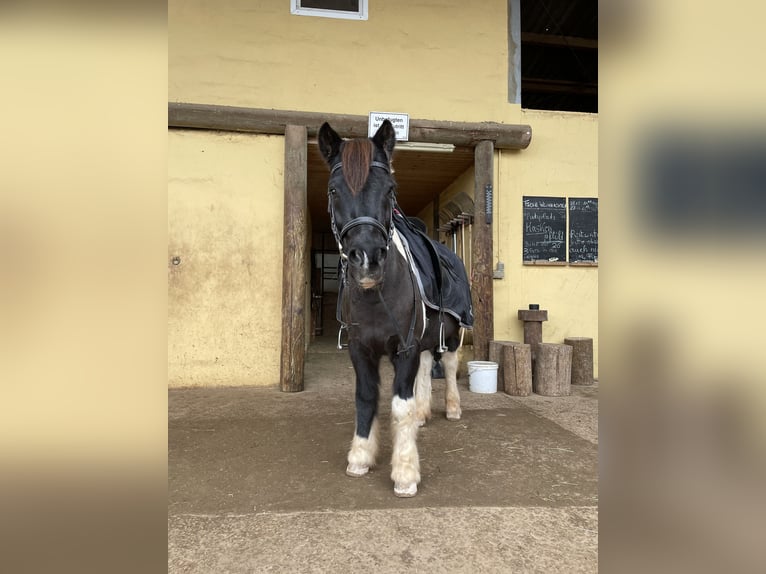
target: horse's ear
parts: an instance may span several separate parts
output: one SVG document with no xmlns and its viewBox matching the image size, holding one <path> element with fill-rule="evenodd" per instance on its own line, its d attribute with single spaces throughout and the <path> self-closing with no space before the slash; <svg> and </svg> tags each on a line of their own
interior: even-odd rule
<svg viewBox="0 0 766 574">
<path fill-rule="evenodd" d="M 319 130 L 317 137 L 318 145 L 323 158 L 330 167 L 334 158 L 338 155 L 342 139 L 331 127 L 326 121 Z"/>
<path fill-rule="evenodd" d="M 375 144 L 383 148 L 390 163 L 396 140 L 396 133 L 390 121 L 386 118 L 376 132 L 372 139 Z"/>
</svg>

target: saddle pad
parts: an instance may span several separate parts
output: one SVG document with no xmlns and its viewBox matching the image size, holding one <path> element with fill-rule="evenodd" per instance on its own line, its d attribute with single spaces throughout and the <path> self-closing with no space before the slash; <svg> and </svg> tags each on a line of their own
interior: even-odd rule
<svg viewBox="0 0 766 574">
<path fill-rule="evenodd" d="M 473 324 L 470 284 L 462 261 L 447 247 L 430 239 L 413 225 L 407 218 L 397 211 L 394 215 L 394 226 L 410 254 L 413 267 L 420 292 L 427 306 L 438 311 L 440 302 L 439 289 L 441 285 L 441 303 L 444 311 L 453 316 L 463 328 L 471 329 Z"/>
</svg>

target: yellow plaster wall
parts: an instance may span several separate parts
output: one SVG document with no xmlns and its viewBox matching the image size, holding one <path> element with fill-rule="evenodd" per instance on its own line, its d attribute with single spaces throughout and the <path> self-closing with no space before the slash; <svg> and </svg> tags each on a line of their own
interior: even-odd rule
<svg viewBox="0 0 766 574">
<path fill-rule="evenodd" d="M 544 326 L 544 340 L 558 342 L 566 336 L 594 336 L 598 366 L 598 268 L 523 267 L 521 195 L 597 196 L 597 115 L 529 111 L 507 103 L 507 0 L 486 0 L 481 9 L 463 0 L 392 0 L 371 3 L 368 22 L 290 15 L 288 0 L 169 0 L 169 101 L 366 115 L 371 110 L 406 112 L 414 118 L 462 121 L 494 121 L 532 125 L 532 145 L 522 152 L 496 152 L 495 261 L 504 261 L 506 278 L 495 282 L 495 339 L 521 339 L 521 327 L 515 312 L 534 301 L 549 310 L 550 320 Z M 283 138 L 171 131 L 169 149 L 169 198 L 170 258 L 177 251 L 192 254 L 170 270 L 169 373 L 172 384 L 274 384 L 278 381 L 281 314 L 281 259 L 283 192 Z M 473 170 L 469 169 L 443 194 L 442 201 L 461 190 L 473 194 Z M 433 218 L 427 209 L 420 215 L 430 227 Z"/>
<path fill-rule="evenodd" d="M 179 130 L 170 130 L 168 145 L 168 233 L 169 237 L 168 346 L 168 373 L 170 386 L 270 385 L 279 383 L 281 322 L 284 141 L 283 137 Z M 180 265 L 171 264 L 172 257 L 180 257 Z"/>
<path fill-rule="evenodd" d="M 561 343 L 565 337 L 574 336 L 592 337 L 594 341 L 594 370 L 598 374 L 598 267 L 552 266 L 526 266 L 522 264 L 523 226 L 522 195 L 535 195 L 561 197 L 598 197 L 598 116 L 593 114 L 523 110 L 521 121 L 532 125 L 533 137 L 529 148 L 521 152 L 496 152 L 497 177 L 495 202 L 494 251 L 495 261 L 505 262 L 505 279 L 494 281 L 495 339 L 523 340 L 523 325 L 517 318 L 517 309 L 527 309 L 529 303 L 538 303 L 541 309 L 548 309 L 549 320 L 543 324 L 543 339 L 547 342 Z"/>
<path fill-rule="evenodd" d="M 370 1 L 368 21 L 347 20 L 290 15 L 290 1 L 238 0 L 170 0 L 168 4 L 169 30 L 169 101 L 366 115 L 370 111 L 408 112 L 412 117 L 443 120 L 519 122 L 520 106 L 507 104 L 508 78 L 507 0 L 484 0 L 480 6 L 461 0 L 402 0 Z"/>
<path fill-rule="evenodd" d="M 494 267 L 499 260 L 505 264 L 505 278 L 494 280 L 494 339 L 523 341 L 523 325 L 517 318 L 517 309 L 526 309 L 531 302 L 549 311 L 549 320 L 543 324 L 543 337 L 546 342 L 562 343 L 565 337 L 576 336 L 592 337 L 594 341 L 594 370 L 598 374 L 598 267 L 542 266 L 526 266 L 522 264 L 523 228 L 522 195 L 537 195 L 559 197 L 598 197 L 598 116 L 587 114 L 523 110 L 522 122 L 532 125 L 533 139 L 528 149 L 520 152 L 495 151 L 495 182 L 493 235 Z M 471 166 L 439 196 L 442 206 L 461 191 L 474 197 L 474 170 Z M 418 214 L 431 226 L 432 205 Z M 439 237 L 451 246 L 445 233 Z M 470 245 L 470 234 L 466 233 L 466 246 Z"/>
</svg>

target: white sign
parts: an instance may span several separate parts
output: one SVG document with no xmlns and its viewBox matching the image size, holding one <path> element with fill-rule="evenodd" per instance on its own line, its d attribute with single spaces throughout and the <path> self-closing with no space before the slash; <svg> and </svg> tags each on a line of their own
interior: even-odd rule
<svg viewBox="0 0 766 574">
<path fill-rule="evenodd" d="M 408 141 L 409 129 L 409 115 L 405 113 L 377 112 L 369 112 L 368 137 L 373 137 L 376 132 L 384 120 L 388 119 L 392 124 L 395 130 L 397 141 Z"/>
</svg>

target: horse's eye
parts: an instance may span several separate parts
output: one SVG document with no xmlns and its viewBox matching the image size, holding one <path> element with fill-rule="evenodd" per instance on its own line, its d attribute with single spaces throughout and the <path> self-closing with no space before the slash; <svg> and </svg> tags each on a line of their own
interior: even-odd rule
<svg viewBox="0 0 766 574">
<path fill-rule="evenodd" d="M 328 190 L 328 193 L 331 195 L 335 195 L 336 193 L 336 189 L 334 187 L 330 187 Z"/>
</svg>

